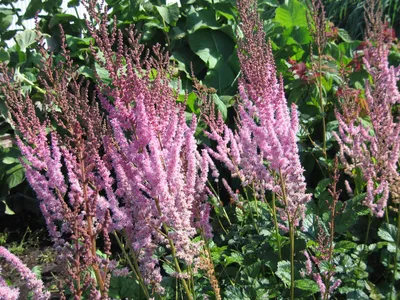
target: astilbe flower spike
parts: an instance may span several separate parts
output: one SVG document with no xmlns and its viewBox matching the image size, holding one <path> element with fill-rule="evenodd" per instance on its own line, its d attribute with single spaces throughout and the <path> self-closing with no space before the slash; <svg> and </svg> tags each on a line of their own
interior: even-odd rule
<svg viewBox="0 0 400 300">
<path fill-rule="evenodd" d="M 390 193 L 392 194 L 393 201 L 400 202 L 398 168 L 400 145 L 400 122 L 392 113 L 393 108 L 400 103 L 400 94 L 397 83 L 400 78 L 400 67 L 389 66 L 388 56 L 389 50 L 383 39 L 383 35 L 378 32 L 383 30 L 379 15 L 377 18 L 372 11 L 367 11 L 367 37 L 366 44 L 370 47 L 364 49 L 363 63 L 371 79 L 365 81 L 365 95 L 366 111 L 371 123 L 364 123 L 359 115 L 359 108 L 350 119 L 346 111 L 347 103 L 342 103 L 343 113 L 336 110 L 336 117 L 339 123 L 339 133 L 334 133 L 340 147 L 340 157 L 346 172 L 353 177 L 356 167 L 361 171 L 363 178 L 366 182 L 366 196 L 364 203 L 376 217 L 383 217 Z M 371 5 L 371 10 L 375 9 L 375 5 Z"/>
<path fill-rule="evenodd" d="M 281 220 L 280 226 L 287 230 L 287 223 L 298 226 L 305 211 L 305 205 L 310 199 L 311 195 L 306 193 L 306 186 L 302 168 L 299 157 L 296 136 L 298 129 L 298 117 L 295 104 L 291 106 L 291 113 L 287 107 L 282 78 L 278 81 L 271 46 L 265 42 L 265 34 L 262 29 L 263 27 L 256 10 L 257 1 L 238 1 L 243 38 L 238 39 L 238 54 L 240 62 L 242 75 L 239 82 L 238 129 L 234 132 L 226 126 L 222 130 L 214 126 L 210 126 L 209 138 L 217 142 L 216 150 L 208 149 L 211 155 L 225 164 L 233 176 L 240 179 L 243 186 L 254 185 L 256 192 L 264 197 L 266 191 L 271 191 L 277 194 L 281 204 L 278 209 Z"/>
<path fill-rule="evenodd" d="M 40 207 L 46 222 L 49 233 L 58 252 L 60 260 L 64 262 L 68 274 L 65 279 L 75 297 L 79 300 L 85 288 L 97 289 L 97 298 L 106 297 L 109 274 L 100 270 L 100 266 L 107 270 L 107 259 L 100 259 L 97 255 L 96 239 L 102 234 L 106 242 L 104 252 L 109 255 L 108 232 L 110 225 L 109 213 L 105 199 L 100 194 L 102 187 L 99 183 L 100 177 L 96 163 L 101 159 L 99 154 L 102 146 L 102 140 L 106 130 L 103 126 L 103 119 L 97 105 L 88 100 L 88 86 L 83 84 L 74 68 L 66 47 L 62 29 L 61 27 L 63 60 L 54 66 L 52 55 L 47 54 L 42 44 L 38 47 L 43 59 L 41 69 L 44 75 L 39 79 L 45 91 L 43 103 L 44 122 L 40 117 L 31 98 L 22 94 L 19 85 L 12 85 L 12 74 L 8 73 L 6 66 L 2 65 L 3 79 L 1 86 L 17 133 L 16 142 L 25 158 L 21 161 L 26 170 L 26 177 L 40 201 Z M 60 135 L 52 125 L 53 120 L 64 133 Z M 96 274 L 96 283 L 90 276 L 90 269 Z"/>
<path fill-rule="evenodd" d="M 210 209 L 207 203 L 207 192 L 206 185 L 210 160 L 206 151 L 198 151 L 194 135 L 197 123 L 195 115 L 189 126 L 186 122 L 184 109 L 186 104 L 177 102 L 178 95 L 171 86 L 172 74 L 169 73 L 169 58 L 157 44 L 152 50 L 152 54 L 144 51 L 143 46 L 139 44 L 140 36 L 135 35 L 133 27 L 126 32 L 130 47 L 123 46 L 124 33 L 119 30 L 113 30 L 111 37 L 108 32 L 107 9 L 103 9 L 103 15 L 99 17 L 91 0 L 87 9 L 98 26 L 87 25 L 105 59 L 98 56 L 96 50 L 92 47 L 93 54 L 100 65 L 108 71 L 112 89 L 101 83 L 98 93 L 104 107 L 107 111 L 113 135 L 105 138 L 105 149 L 108 159 L 101 172 L 112 215 L 114 229 L 124 229 L 129 243 L 138 259 L 141 273 L 147 283 L 153 284 L 158 292 L 163 292 L 160 283 L 162 279 L 158 260 L 154 258 L 154 251 L 161 245 L 166 246 L 179 261 L 189 266 L 194 265 L 198 260 L 201 248 L 199 243 L 191 242 L 199 231 L 203 231 L 207 237 L 211 237 L 211 229 L 208 221 Z M 180 270 L 179 264 L 175 263 L 177 277 L 184 278 L 189 275 Z M 111 169 L 115 174 L 115 185 L 110 177 Z M 114 42 L 117 46 L 117 52 L 113 48 Z"/>
<path fill-rule="evenodd" d="M 0 246 L 0 256 L 11 266 L 16 269 L 16 270 L 24 281 L 25 281 L 27 286 L 33 293 L 33 300 L 45 300 L 50 298 L 50 293 L 47 291 L 45 289 L 42 281 L 36 278 L 35 274 L 26 266 L 23 263 L 20 259 L 11 253 L 4 247 Z M 0 274 L 0 299 L 5 300 L 17 300 L 19 296 L 19 292 L 18 289 L 9 287 L 5 281 Z"/>
</svg>

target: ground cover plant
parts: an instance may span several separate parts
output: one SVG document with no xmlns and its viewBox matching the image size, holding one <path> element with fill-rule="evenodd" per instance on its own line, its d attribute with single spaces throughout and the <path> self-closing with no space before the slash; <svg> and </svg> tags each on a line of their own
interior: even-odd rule
<svg viewBox="0 0 400 300">
<path fill-rule="evenodd" d="M 13 188 L 21 188 L 24 176 L 33 191 L 25 196 L 38 205 L 54 249 L 51 260 L 57 260 L 56 289 L 43 283 L 40 268 L 29 269 L 17 256 L 20 248 L 0 240 L 1 273 L 0 299 L 48 299 L 52 296 L 66 299 L 398 299 L 400 287 L 400 226 L 399 171 L 400 129 L 398 104 L 400 100 L 399 40 L 386 18 L 387 7 L 375 0 L 367 0 L 364 11 L 365 26 L 363 41 L 353 40 L 346 30 L 337 27 L 326 18 L 323 0 L 277 2 L 252 0 L 184 2 L 170 5 L 148 2 L 129 7 L 124 1 L 107 1 L 112 10 L 91 0 L 84 2 L 91 18 L 87 23 L 56 12 L 37 24 L 37 30 L 24 31 L 13 48 L 1 51 L 1 72 L 0 83 L 5 127 L 15 146 L 2 144 L 3 179 L 5 212 L 12 213 Z M 50 37 L 45 31 L 56 27 L 56 37 Z M 87 37 L 77 37 L 73 31 L 85 30 Z M 36 9 L 44 3 L 32 1 Z M 48 43 L 56 39 L 58 47 Z"/>
</svg>

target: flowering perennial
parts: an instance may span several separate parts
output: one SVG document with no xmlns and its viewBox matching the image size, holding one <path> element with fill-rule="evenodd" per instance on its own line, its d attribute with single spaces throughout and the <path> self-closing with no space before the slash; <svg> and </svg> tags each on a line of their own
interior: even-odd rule
<svg viewBox="0 0 400 300">
<path fill-rule="evenodd" d="M 305 192 L 306 188 L 305 180 L 299 158 L 296 140 L 296 134 L 298 130 L 298 118 L 295 105 L 291 106 L 291 113 L 287 106 L 282 79 L 278 81 L 271 46 L 265 43 L 265 35 L 256 8 L 256 1 L 239 1 L 238 6 L 241 19 L 241 29 L 244 37 L 238 41 L 238 54 L 241 66 L 242 76 L 239 83 L 240 102 L 238 106 L 238 129 L 234 132 L 225 125 L 222 129 L 212 125 L 208 137 L 217 142 L 216 151 L 210 149 L 209 151 L 213 157 L 223 162 L 231 172 L 233 176 L 240 178 L 243 186 L 253 185 L 259 197 L 264 198 L 266 190 L 276 193 L 281 204 L 279 209 L 282 228 L 287 228 L 287 222 L 297 226 L 305 210 L 305 205 L 310 199 L 311 195 Z M 233 200 L 237 196 L 231 192 Z"/>
<path fill-rule="evenodd" d="M 383 41 L 378 41 L 374 47 L 370 42 L 370 48 L 364 49 L 364 65 L 371 78 L 371 81 L 365 80 L 365 93 L 367 113 L 370 122 L 365 122 L 359 117 L 360 107 L 350 117 L 347 111 L 348 103 L 343 103 L 343 113 L 336 111 L 336 117 L 339 123 L 339 134 L 334 133 L 340 147 L 340 158 L 348 174 L 353 175 L 357 167 L 360 171 L 367 184 L 367 194 L 364 202 L 375 216 L 382 217 L 391 191 L 393 201 L 400 201 L 399 186 L 399 175 L 397 171 L 400 147 L 400 123 L 392 114 L 393 107 L 400 102 L 400 93 L 396 83 L 400 78 L 400 67 L 389 66 L 388 57 L 389 52 L 388 47 Z"/>
</svg>

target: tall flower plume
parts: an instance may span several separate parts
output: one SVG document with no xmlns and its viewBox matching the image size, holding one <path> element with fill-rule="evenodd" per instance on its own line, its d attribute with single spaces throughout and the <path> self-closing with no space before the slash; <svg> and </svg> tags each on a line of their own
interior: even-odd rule
<svg viewBox="0 0 400 300">
<path fill-rule="evenodd" d="M 43 76 L 39 79 L 44 89 L 42 114 L 37 111 L 33 102 L 29 95 L 23 95 L 19 86 L 12 83 L 12 73 L 8 72 L 5 65 L 1 66 L 3 78 L 1 85 L 17 133 L 16 142 L 25 159 L 21 160 L 26 170 L 26 178 L 36 193 L 50 235 L 59 254 L 59 258 L 63 260 L 67 269 L 66 279 L 73 294 L 80 298 L 85 288 L 93 289 L 93 295 L 105 297 L 109 277 L 107 272 L 101 272 L 101 266 L 107 266 L 107 260 L 100 259 L 96 252 L 96 240 L 102 234 L 105 242 L 104 252 L 109 255 L 108 230 L 110 223 L 109 212 L 105 204 L 105 199 L 100 194 L 103 188 L 98 184 L 99 176 L 96 164 L 100 156 L 103 137 L 106 131 L 98 105 L 93 101 L 89 101 L 88 88 L 79 78 L 66 48 L 62 29 L 61 27 L 62 53 L 64 60 L 55 65 L 52 55 L 47 53 L 42 44 L 38 46 L 43 59 L 41 69 Z M 96 281 L 87 275 L 90 268 L 96 273 Z"/>
<path fill-rule="evenodd" d="M 124 229 L 131 247 L 138 258 L 141 272 L 147 282 L 155 285 L 160 290 L 161 274 L 158 260 L 154 258 L 154 251 L 161 245 L 167 246 L 179 260 L 187 265 L 192 265 L 197 261 L 200 251 L 200 244 L 191 241 L 200 230 L 210 238 L 211 230 L 208 221 L 210 208 L 207 203 L 206 183 L 208 174 L 209 157 L 206 151 L 198 152 L 194 135 L 197 123 L 195 115 L 189 125 L 185 122 L 185 103 L 177 103 L 178 94 L 171 86 L 172 74 L 169 73 L 169 57 L 158 45 L 152 49 L 152 53 L 144 51 L 143 46 L 139 44 L 140 37 L 135 34 L 132 28 L 126 32 L 131 47 L 123 46 L 123 32 L 115 29 L 110 37 L 107 28 L 107 14 L 105 9 L 102 18 L 98 16 L 89 2 L 89 13 L 98 25 L 98 30 L 89 23 L 89 29 L 105 59 L 98 58 L 96 50 L 92 48 L 95 57 L 100 65 L 108 71 L 112 88 L 102 84 L 98 90 L 103 106 L 108 111 L 109 123 L 114 135 L 105 137 L 104 144 L 108 159 L 102 170 L 103 184 L 108 197 L 114 225 L 116 229 Z M 183 278 L 188 275 L 176 268 L 177 276 Z M 112 169 L 115 173 L 116 183 L 109 177 Z M 119 47 L 116 54 L 112 47 L 114 43 Z"/>
<path fill-rule="evenodd" d="M 223 162 L 233 175 L 240 178 L 243 186 L 254 184 L 257 194 L 264 198 L 266 191 L 271 191 L 277 194 L 281 204 L 280 208 L 281 228 L 287 228 L 287 222 L 297 226 L 305 211 L 305 205 L 310 199 L 310 195 L 305 192 L 306 188 L 305 180 L 299 158 L 296 136 L 298 129 L 298 117 L 295 105 L 291 106 L 291 113 L 287 107 L 282 78 L 278 81 L 271 46 L 265 42 L 265 35 L 262 24 L 257 13 L 257 1 L 251 1 L 244 0 L 238 2 L 243 38 L 238 39 L 238 54 L 240 62 L 242 75 L 239 82 L 240 101 L 238 107 L 238 129 L 234 132 L 226 126 L 221 130 L 212 125 L 208 136 L 217 142 L 216 150 L 208 150 L 213 157 Z"/>
<path fill-rule="evenodd" d="M 369 45 L 364 50 L 364 56 L 363 60 L 365 68 L 372 80 L 365 80 L 365 91 L 366 109 L 370 122 L 366 124 L 358 115 L 359 109 L 349 117 L 346 109 L 351 103 L 342 103 L 343 112 L 336 111 L 336 117 L 339 123 L 339 133 L 335 135 L 340 147 L 340 157 L 348 174 L 353 175 L 353 171 L 358 167 L 367 184 L 364 204 L 369 207 L 375 216 L 382 217 L 391 192 L 394 201 L 400 202 L 400 193 L 399 186 L 400 178 L 398 173 L 400 144 L 400 122 L 392 113 L 394 107 L 400 103 L 400 94 L 397 83 L 400 78 L 400 67 L 389 66 L 388 57 L 389 53 L 388 46 L 384 41 L 382 31 L 383 27 L 380 10 L 376 11 L 376 5 L 372 5 L 374 1 L 372 3 L 366 14 L 367 29 L 366 45 Z"/>
</svg>

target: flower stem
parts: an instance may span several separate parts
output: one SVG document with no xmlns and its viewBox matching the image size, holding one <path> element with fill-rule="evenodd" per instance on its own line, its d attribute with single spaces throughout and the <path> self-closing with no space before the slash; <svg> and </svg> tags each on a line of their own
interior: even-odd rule
<svg viewBox="0 0 400 300">
<path fill-rule="evenodd" d="M 396 249 L 394 257 L 394 271 L 392 281 L 392 287 L 390 291 L 390 298 L 388 299 L 392 299 L 392 293 L 394 288 L 395 290 L 395 286 L 397 271 L 398 258 L 398 254 L 400 243 L 400 204 L 399 207 L 397 209 L 398 214 L 397 215 L 397 230 L 396 245 Z"/>
<path fill-rule="evenodd" d="M 282 260 L 281 242 L 278 225 L 276 207 L 276 194 L 274 193 L 272 193 L 272 203 L 273 215 L 275 228 L 276 240 L 277 238 L 278 251 L 279 259 Z"/>
<path fill-rule="evenodd" d="M 294 253 L 295 249 L 294 244 L 294 227 L 292 222 L 289 222 L 289 231 L 290 239 L 291 257 L 290 259 L 291 263 L 291 300 L 294 300 L 294 286 L 295 288 L 294 281 Z"/>
<path fill-rule="evenodd" d="M 150 297 L 147 289 L 143 279 L 140 273 L 139 268 L 134 252 L 132 250 L 132 255 L 134 262 L 131 261 L 130 257 L 126 251 L 125 247 L 121 240 L 118 236 L 118 235 L 114 230 L 114 235 L 119 246 L 124 256 L 127 260 L 129 265 L 140 285 L 147 299 L 151 298 Z"/>
</svg>

